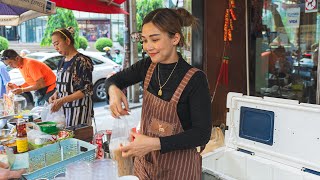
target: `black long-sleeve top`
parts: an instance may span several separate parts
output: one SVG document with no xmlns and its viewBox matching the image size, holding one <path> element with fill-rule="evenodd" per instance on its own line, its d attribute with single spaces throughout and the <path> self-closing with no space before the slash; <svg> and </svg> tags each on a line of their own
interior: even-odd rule
<svg viewBox="0 0 320 180">
<path fill-rule="evenodd" d="M 161 149 L 161 153 L 167 153 L 176 150 L 189 149 L 204 145 L 208 142 L 210 138 L 212 125 L 211 116 L 211 107 L 209 90 L 206 76 L 202 71 L 198 71 L 192 77 L 182 93 L 177 106 L 177 113 L 181 122 L 184 132 L 178 134 L 165 137 L 160 137 Z M 149 92 L 165 101 L 170 101 L 176 89 L 187 72 L 193 66 L 189 65 L 179 54 L 180 58 L 175 70 L 165 86 L 162 89 L 162 96 L 160 98 L 157 93 L 159 89 L 158 77 L 158 67 L 155 68 L 148 88 L 147 89 Z M 146 58 L 145 60 L 141 60 L 130 67 L 114 75 L 106 80 L 106 91 L 108 94 L 108 88 L 113 84 L 121 89 L 145 80 L 146 74 L 151 63 L 151 58 Z M 174 67 L 175 63 L 171 64 L 158 64 L 160 71 L 159 70 L 161 86 L 166 81 Z"/>
</svg>

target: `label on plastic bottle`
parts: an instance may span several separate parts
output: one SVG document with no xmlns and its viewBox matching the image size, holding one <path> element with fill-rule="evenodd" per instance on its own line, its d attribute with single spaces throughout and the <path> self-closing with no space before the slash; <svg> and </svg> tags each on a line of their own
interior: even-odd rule
<svg viewBox="0 0 320 180">
<path fill-rule="evenodd" d="M 19 153 L 27 152 L 28 150 L 28 141 L 26 137 L 24 138 L 18 138 L 16 139 L 17 151 Z"/>
</svg>

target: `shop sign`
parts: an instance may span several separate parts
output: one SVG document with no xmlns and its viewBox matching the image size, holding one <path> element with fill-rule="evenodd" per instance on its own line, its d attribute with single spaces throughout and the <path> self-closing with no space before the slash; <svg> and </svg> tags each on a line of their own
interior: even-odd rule
<svg viewBox="0 0 320 180">
<path fill-rule="evenodd" d="M 300 8 L 288 8 L 286 13 L 287 19 L 287 27 L 299 27 L 300 21 Z"/>
<path fill-rule="evenodd" d="M 316 12 L 318 11 L 318 0 L 305 0 L 305 13 Z"/>
</svg>

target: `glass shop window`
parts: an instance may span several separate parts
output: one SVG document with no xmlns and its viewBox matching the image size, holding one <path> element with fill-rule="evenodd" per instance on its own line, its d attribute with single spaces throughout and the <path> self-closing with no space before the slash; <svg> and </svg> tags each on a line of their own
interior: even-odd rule
<svg viewBox="0 0 320 180">
<path fill-rule="evenodd" d="M 251 84 L 255 84 L 251 88 L 257 96 L 268 96 L 281 98 L 298 100 L 305 103 L 316 103 L 317 89 L 317 76 L 318 58 L 320 31 L 319 15 L 316 0 L 314 4 L 307 4 L 306 1 L 294 0 L 251 0 L 251 5 L 249 25 L 250 40 L 249 38 L 250 61 L 254 63 L 255 74 Z"/>
</svg>

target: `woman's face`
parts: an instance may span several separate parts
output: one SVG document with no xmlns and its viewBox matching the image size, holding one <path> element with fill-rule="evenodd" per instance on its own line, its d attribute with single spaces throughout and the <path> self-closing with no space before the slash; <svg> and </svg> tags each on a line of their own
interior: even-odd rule
<svg viewBox="0 0 320 180">
<path fill-rule="evenodd" d="M 61 55 L 66 56 L 69 48 L 68 47 L 70 44 L 70 40 L 67 38 L 65 41 L 63 38 L 62 39 L 60 35 L 56 34 L 52 36 L 52 43 L 56 51 L 60 53 Z"/>
<path fill-rule="evenodd" d="M 158 29 L 152 22 L 144 24 L 144 25 L 142 29 L 142 36 L 143 48 L 145 52 L 149 55 L 153 63 L 160 63 L 167 64 L 176 62 L 179 58 L 176 50 L 180 39 L 180 35 L 177 33 L 171 38 L 169 37 L 167 32 L 164 32 Z"/>
</svg>

